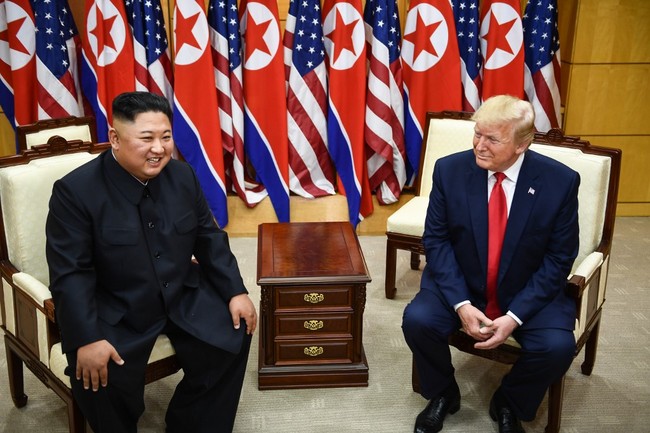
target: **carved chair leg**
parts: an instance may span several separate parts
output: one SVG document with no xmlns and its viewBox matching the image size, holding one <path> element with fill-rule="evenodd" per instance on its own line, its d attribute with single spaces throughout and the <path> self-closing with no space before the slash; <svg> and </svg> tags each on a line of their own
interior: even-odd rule
<svg viewBox="0 0 650 433">
<path fill-rule="evenodd" d="M 414 270 L 419 270 L 421 260 L 420 259 L 420 254 L 415 252 L 411 252 L 410 265 L 411 269 Z"/>
<path fill-rule="evenodd" d="M 548 402 L 548 418 L 547 425 L 545 429 L 545 433 L 560 433 L 561 414 L 562 412 L 565 376 L 562 376 L 562 378 L 552 384 L 549 389 Z"/>
<path fill-rule="evenodd" d="M 386 260 L 385 283 L 385 294 L 386 298 L 391 299 L 395 298 L 396 289 L 395 285 L 396 275 L 396 263 L 397 249 L 390 240 L 387 240 L 386 251 Z"/>
<path fill-rule="evenodd" d="M 23 407 L 26 405 L 28 397 L 24 394 L 23 360 L 13 351 L 11 349 L 12 344 L 5 335 L 5 342 L 7 365 L 7 369 L 9 380 L 10 393 L 15 406 L 19 408 Z"/>
<path fill-rule="evenodd" d="M 81 410 L 76 402 L 73 397 L 69 397 L 71 398 L 67 401 L 67 407 L 69 427 L 69 433 L 86 433 L 87 429 L 87 424 Z"/>
<path fill-rule="evenodd" d="M 412 387 L 413 391 L 417 393 L 421 393 L 420 383 L 419 376 L 414 359 L 412 361 Z"/>
<path fill-rule="evenodd" d="M 585 359 L 581 366 L 581 370 L 582 374 L 587 375 L 591 375 L 595 362 L 597 350 L 599 335 L 599 330 L 601 319 L 599 318 L 597 322 L 592 329 L 585 345 Z"/>
</svg>

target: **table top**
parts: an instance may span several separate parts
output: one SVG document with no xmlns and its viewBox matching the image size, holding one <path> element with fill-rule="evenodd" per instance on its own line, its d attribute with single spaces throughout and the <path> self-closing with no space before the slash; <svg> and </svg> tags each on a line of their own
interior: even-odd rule
<svg viewBox="0 0 650 433">
<path fill-rule="evenodd" d="M 371 279 L 355 232 L 350 222 L 305 222 L 303 223 L 265 223 L 258 226 L 258 254 L 257 283 L 261 285 L 274 284 L 301 284 L 349 282 L 368 283 Z"/>
</svg>

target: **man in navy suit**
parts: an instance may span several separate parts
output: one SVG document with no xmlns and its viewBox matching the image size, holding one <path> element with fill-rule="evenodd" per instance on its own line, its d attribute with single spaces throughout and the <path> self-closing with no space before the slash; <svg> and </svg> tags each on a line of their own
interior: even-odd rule
<svg viewBox="0 0 650 433">
<path fill-rule="evenodd" d="M 136 432 L 138 419 L 144 410 L 144 381 L 146 365 L 157 336 L 164 333 L 169 337 L 184 375 L 177 387 L 167 410 L 167 432 L 232 432 L 252 337 L 257 321 L 255 307 L 247 294 L 235 259 L 229 247 L 227 235 L 215 222 L 194 172 L 188 164 L 171 158 L 174 145 L 171 128 L 171 110 L 166 98 L 145 92 L 119 94 L 113 102 L 113 126 L 109 132 L 111 149 L 57 181 L 54 185 L 46 227 L 47 240 L 46 251 L 50 274 L 50 288 L 54 301 L 74 397 L 94 432 Z"/>
<path fill-rule="evenodd" d="M 489 98 L 472 117 L 476 122 L 472 150 L 453 154 L 437 160 L 423 238 L 427 262 L 422 276 L 421 289 L 404 311 L 402 328 L 406 341 L 413 353 L 420 380 L 422 395 L 431 401 L 416 418 L 415 433 L 440 432 L 446 415 L 460 409 L 460 391 L 455 378 L 447 337 L 460 327 L 477 341 L 475 348 L 490 349 L 500 346 L 511 335 L 522 346 L 522 355 L 495 391 L 489 406 L 489 414 L 498 424 L 500 433 L 524 432 L 520 420 L 532 421 L 548 387 L 567 372 L 575 352 L 574 328 L 576 313 L 576 304 L 565 292 L 566 280 L 578 251 L 578 197 L 579 175 L 568 167 L 528 149 L 534 135 L 534 112 L 530 103 L 506 95 Z M 507 223 L 494 276 L 496 287 L 495 297 L 488 296 L 488 202 L 499 177 L 507 206 Z"/>
</svg>

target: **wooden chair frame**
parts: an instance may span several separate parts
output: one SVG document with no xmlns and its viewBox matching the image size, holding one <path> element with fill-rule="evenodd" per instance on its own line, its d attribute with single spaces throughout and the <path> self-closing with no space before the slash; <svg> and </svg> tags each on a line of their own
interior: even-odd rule
<svg viewBox="0 0 650 433">
<path fill-rule="evenodd" d="M 87 116 L 79 117 L 71 116 L 62 118 L 40 120 L 32 124 L 19 126 L 16 129 L 16 138 L 19 150 L 23 151 L 28 149 L 28 135 L 39 133 L 47 130 L 51 130 L 51 134 L 50 141 L 53 137 L 61 135 L 65 139 L 72 141 L 80 138 L 67 136 L 63 133 L 68 127 L 83 126 L 88 128 L 90 139 L 90 143 L 97 143 L 96 123 L 94 116 Z M 48 139 L 42 143 L 35 143 L 38 145 L 50 143 Z"/>
<path fill-rule="evenodd" d="M 1 326 L 4 332 L 10 393 L 15 406 L 19 408 L 26 406 L 28 398 L 24 391 L 23 364 L 46 386 L 52 390 L 66 403 L 69 422 L 69 432 L 74 433 L 85 433 L 87 427 L 85 419 L 72 395 L 71 389 L 63 382 L 40 360 L 37 336 L 37 311 L 44 313 L 47 319 L 48 354 L 52 346 L 61 341 L 55 317 L 55 307 L 52 299 L 46 299 L 42 307 L 20 287 L 13 282 L 13 275 L 20 272 L 9 260 L 7 241 L 2 213 L 0 211 L 0 273 L 3 281 L 0 287 L 0 299 L 2 319 Z M 0 168 L 27 163 L 37 159 L 78 152 L 99 153 L 111 147 L 108 143 L 101 144 L 85 143 L 80 140 L 68 141 L 58 136 L 45 145 L 38 145 L 23 151 L 19 154 L 0 158 Z M 175 373 L 180 369 L 175 355 L 148 364 L 144 382 L 149 383 Z M 4 304 L 6 290 L 12 291 L 16 334 L 11 333 L 6 325 L 8 313 Z"/>
</svg>

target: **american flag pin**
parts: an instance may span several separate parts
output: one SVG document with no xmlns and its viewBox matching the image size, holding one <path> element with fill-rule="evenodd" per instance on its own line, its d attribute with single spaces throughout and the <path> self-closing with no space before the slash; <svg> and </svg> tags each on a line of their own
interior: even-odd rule
<svg viewBox="0 0 650 433">
<path fill-rule="evenodd" d="M 531 187 L 529 187 L 528 193 L 532 195 L 534 195 L 535 194 L 535 190 Z"/>
</svg>

